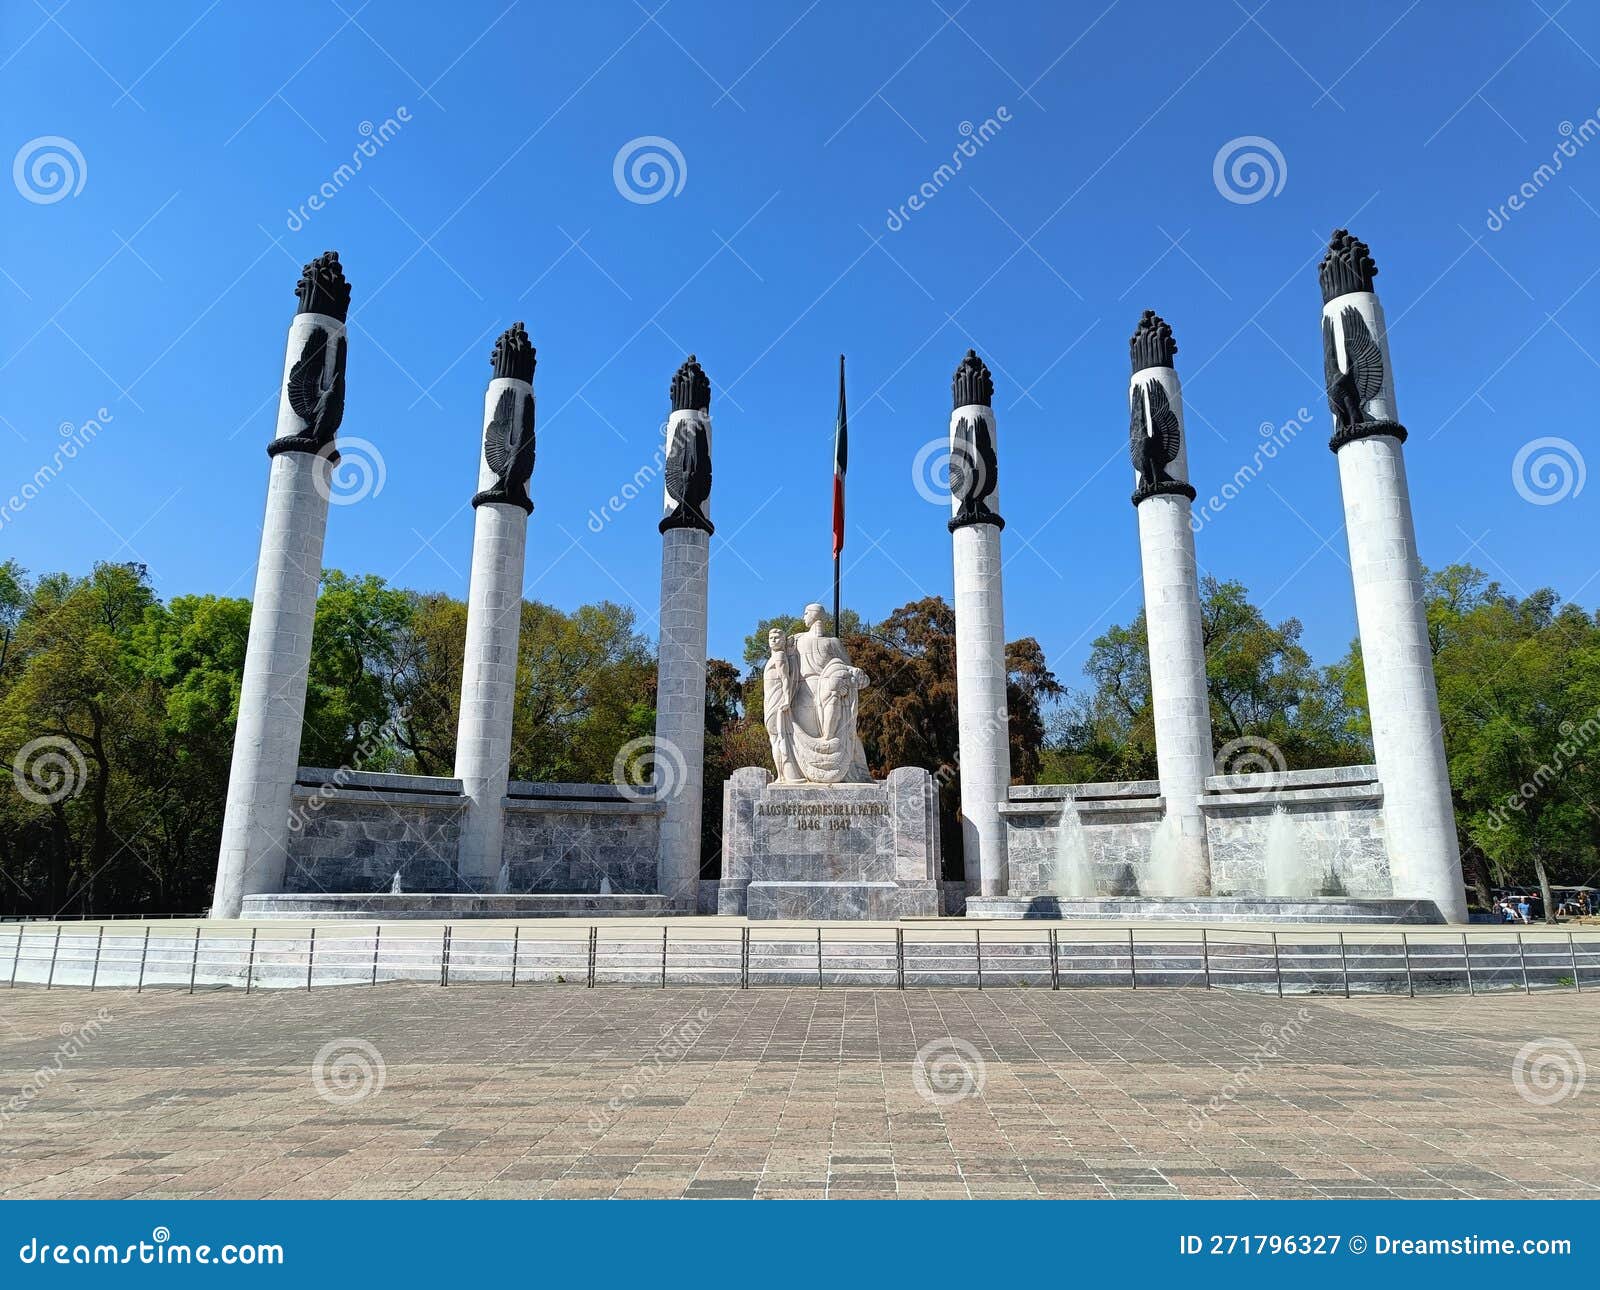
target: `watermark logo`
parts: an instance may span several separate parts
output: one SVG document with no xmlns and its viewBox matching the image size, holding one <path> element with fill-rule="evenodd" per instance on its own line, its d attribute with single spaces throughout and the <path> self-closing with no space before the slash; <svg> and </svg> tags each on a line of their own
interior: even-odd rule
<svg viewBox="0 0 1600 1290">
<path fill-rule="evenodd" d="M 1570 120 L 1561 121 L 1557 128 L 1561 139 L 1550 153 L 1550 161 L 1539 164 L 1498 208 L 1489 208 L 1485 223 L 1488 231 L 1499 232 L 1538 195 L 1564 168 L 1565 161 L 1576 157 L 1580 149 L 1600 133 L 1600 111 L 1575 126 Z"/>
<path fill-rule="evenodd" d="M 22 484 L 18 492 L 0 501 L 0 529 L 13 522 L 62 472 L 67 464 L 88 448 L 113 417 L 107 408 L 98 408 L 97 415 L 78 424 L 66 419 L 59 423 L 57 430 L 62 439 L 52 454 Z"/>
<path fill-rule="evenodd" d="M 1229 1078 L 1203 1108 L 1191 1108 L 1186 1128 L 1189 1133 L 1197 1133 L 1204 1129 L 1214 1116 L 1237 1100 L 1242 1091 L 1254 1084 L 1268 1062 L 1278 1060 L 1293 1042 L 1299 1039 L 1313 1015 L 1307 1008 L 1300 1008 L 1292 1020 L 1284 1023 L 1264 1022 L 1258 1027 L 1263 1041 L 1240 1067 L 1230 1074 Z"/>
<path fill-rule="evenodd" d="M 670 740 L 646 735 L 624 744 L 615 757 L 613 767 L 613 781 L 625 797 L 634 801 L 664 801 L 674 798 L 683 790 L 687 777 L 687 763 L 682 751 Z"/>
<path fill-rule="evenodd" d="M 613 161 L 613 182 L 620 195 L 634 204 L 652 204 L 681 193 L 686 183 L 687 165 L 683 154 L 674 142 L 662 136 L 641 136 L 630 140 L 619 149 Z"/>
<path fill-rule="evenodd" d="M 953 467 L 970 468 L 982 473 L 978 465 L 970 460 L 970 454 L 952 452 L 948 436 L 942 436 L 929 441 L 920 448 L 914 457 L 911 466 L 912 483 L 919 496 L 930 503 L 947 507 L 951 504 L 951 480 Z M 980 497 L 987 491 L 983 486 L 988 481 L 980 479 Z"/>
<path fill-rule="evenodd" d="M 351 437 L 340 439 L 337 444 L 326 450 L 329 454 L 336 450 L 339 458 L 328 471 L 315 476 L 314 485 L 321 496 L 332 505 L 353 505 L 370 496 L 379 496 L 386 482 L 386 461 L 375 443 L 363 438 Z"/>
<path fill-rule="evenodd" d="M 692 1017 L 677 1023 L 669 1023 L 661 1027 L 659 1041 L 604 1106 L 589 1117 L 588 1126 L 592 1133 L 601 1133 L 650 1090 L 652 1085 L 683 1058 L 708 1028 L 713 1017 L 709 1009 L 701 1008 Z"/>
<path fill-rule="evenodd" d="M 1189 522 L 1192 531 L 1198 533 L 1207 523 L 1216 518 L 1262 473 L 1268 463 L 1289 447 L 1300 431 L 1310 425 L 1311 413 L 1304 407 L 1280 425 L 1264 420 L 1257 429 L 1261 439 L 1250 460 L 1241 464 L 1219 490 L 1192 509 Z"/>
<path fill-rule="evenodd" d="M 351 1105 L 381 1093 L 386 1083 L 387 1074 L 385 1062 L 376 1047 L 364 1039 L 353 1037 L 339 1037 L 323 1045 L 314 1058 L 311 1068 L 312 1085 L 319 1098 L 334 1105 Z"/>
<path fill-rule="evenodd" d="M 13 182 L 19 194 L 31 203 L 42 205 L 54 204 L 68 197 L 75 197 L 82 192 L 87 180 L 87 164 L 82 152 L 72 140 L 61 136 L 41 136 L 25 142 L 15 155 L 13 163 Z"/>
<path fill-rule="evenodd" d="M 1233 138 L 1223 144 L 1213 159 L 1213 182 L 1220 195 L 1233 204 L 1253 204 L 1282 192 L 1287 180 L 1287 164 L 1284 155 L 1273 141 L 1262 136 L 1249 135 Z"/>
<path fill-rule="evenodd" d="M 1244 735 L 1227 742 L 1216 753 L 1215 764 L 1217 775 L 1268 775 L 1287 771 L 1287 762 L 1282 750 L 1270 740 L 1260 736 Z M 1266 784 L 1255 786 L 1265 788 Z"/>
<path fill-rule="evenodd" d="M 356 129 L 361 139 L 351 153 L 349 161 L 340 163 L 318 187 L 299 206 L 288 210 L 285 223 L 289 232 L 298 232 L 361 172 L 367 160 L 371 159 L 413 119 L 409 106 L 400 105 L 393 115 L 376 125 L 370 120 L 362 120 Z"/>
<path fill-rule="evenodd" d="M 987 1071 L 986 1062 L 975 1046 L 967 1040 L 953 1036 L 935 1040 L 923 1046 L 915 1056 L 912 1068 L 912 1083 L 920 1097 L 934 1105 L 950 1105 L 969 1097 L 981 1096 L 986 1083 Z"/>
<path fill-rule="evenodd" d="M 13 777 L 17 790 L 25 799 L 38 805 L 54 805 L 79 794 L 85 786 L 88 775 L 86 760 L 74 741 L 61 736 L 49 735 L 33 739 L 19 749 L 13 762 Z"/>
<path fill-rule="evenodd" d="M 1013 119 L 1009 106 L 1002 105 L 990 116 L 976 126 L 969 120 L 963 120 L 957 128 L 960 140 L 950 154 L 950 161 L 942 163 L 898 207 L 888 209 L 885 224 L 889 232 L 898 232 L 909 223 L 914 214 L 921 212 L 963 168 L 966 160 L 971 159 Z"/>
<path fill-rule="evenodd" d="M 1545 1037 L 1525 1043 L 1513 1058 L 1511 1081 L 1520 1097 L 1536 1106 L 1550 1106 L 1576 1096 L 1582 1092 L 1586 1082 L 1586 1065 L 1580 1051 L 1569 1041 L 1561 1038 Z"/>
<path fill-rule="evenodd" d="M 1586 481 L 1586 463 L 1578 447 L 1570 441 L 1560 437 L 1546 436 L 1529 441 L 1516 453 L 1511 466 L 1512 481 L 1517 492 L 1524 500 L 1539 506 L 1552 505 L 1580 494 Z"/>
</svg>

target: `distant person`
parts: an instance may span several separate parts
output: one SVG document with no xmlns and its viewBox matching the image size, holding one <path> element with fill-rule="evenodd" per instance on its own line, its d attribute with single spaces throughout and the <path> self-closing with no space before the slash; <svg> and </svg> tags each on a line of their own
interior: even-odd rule
<svg viewBox="0 0 1600 1290">
<path fill-rule="evenodd" d="M 1517 912 L 1523 924 L 1530 924 L 1530 903 L 1527 897 L 1525 896 L 1520 898 L 1517 904 Z"/>
</svg>

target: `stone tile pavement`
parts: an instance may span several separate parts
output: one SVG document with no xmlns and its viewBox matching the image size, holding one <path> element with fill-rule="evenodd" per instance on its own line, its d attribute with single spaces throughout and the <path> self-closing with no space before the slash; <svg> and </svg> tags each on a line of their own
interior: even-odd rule
<svg viewBox="0 0 1600 1290">
<path fill-rule="evenodd" d="M 401 984 L 297 993 L 0 990 L 0 1197 L 1329 1197 L 1600 1196 L 1600 1138 L 1594 1131 L 1600 1075 L 1600 993 L 1323 1001 L 1188 990 L 1038 991 L 437 987 Z"/>
</svg>

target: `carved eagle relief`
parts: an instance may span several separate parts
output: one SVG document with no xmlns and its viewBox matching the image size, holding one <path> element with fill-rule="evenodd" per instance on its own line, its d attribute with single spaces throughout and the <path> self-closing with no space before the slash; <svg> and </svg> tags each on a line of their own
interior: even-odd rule
<svg viewBox="0 0 1600 1290">
<path fill-rule="evenodd" d="M 959 418 L 956 424 L 949 468 L 950 490 L 959 507 L 951 523 L 958 526 L 994 516 L 986 500 L 997 488 L 998 465 L 991 423 L 980 414 L 969 421 L 966 417 Z"/>
<path fill-rule="evenodd" d="M 536 451 L 535 432 L 535 403 L 531 395 L 523 399 L 518 415 L 518 391 L 507 387 L 502 392 L 484 434 L 484 455 L 487 466 L 498 478 L 492 490 L 508 502 L 531 507 L 526 486 L 534 469 Z"/>
<path fill-rule="evenodd" d="M 1178 458 L 1182 448 L 1180 423 L 1163 383 L 1151 378 L 1143 387 L 1133 386 L 1130 393 L 1130 449 L 1132 461 L 1138 475 L 1138 486 L 1141 491 L 1176 482 L 1166 468 Z"/>
<path fill-rule="evenodd" d="M 667 517 L 675 526 L 698 527 L 711 531 L 703 510 L 713 486 L 708 422 L 704 416 L 690 416 L 680 421 L 673 436 L 672 446 L 665 464 L 665 484 L 668 494 L 677 505 L 673 515 Z"/>
<path fill-rule="evenodd" d="M 287 394 L 290 408 L 305 425 L 300 437 L 314 441 L 318 452 L 331 446 L 342 420 L 345 397 L 346 338 L 341 335 L 331 356 L 328 349 L 329 331 L 316 325 L 307 335 L 301 354 L 291 368 L 287 382 Z"/>
<path fill-rule="evenodd" d="M 1327 396 L 1331 412 L 1341 430 L 1352 430 L 1355 426 L 1377 420 L 1368 414 L 1368 404 L 1382 394 L 1384 383 L 1383 353 L 1360 310 L 1353 306 L 1346 306 L 1339 317 L 1346 362 L 1341 370 L 1332 319 L 1325 313 L 1322 324 Z"/>
</svg>

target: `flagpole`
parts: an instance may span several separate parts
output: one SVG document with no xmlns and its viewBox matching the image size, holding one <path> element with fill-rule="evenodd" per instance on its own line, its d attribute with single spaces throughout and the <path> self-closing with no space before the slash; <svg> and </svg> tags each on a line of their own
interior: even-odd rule
<svg viewBox="0 0 1600 1290">
<path fill-rule="evenodd" d="M 834 563 L 833 576 L 833 618 L 834 634 L 836 638 L 840 636 L 841 561 L 843 542 L 843 479 L 841 473 L 844 463 L 842 457 L 845 450 L 846 420 L 845 385 L 845 356 L 840 354 L 840 367 L 838 418 L 836 423 L 835 462 L 836 487 L 839 491 L 836 500 L 836 521 L 833 548 Z"/>
</svg>

